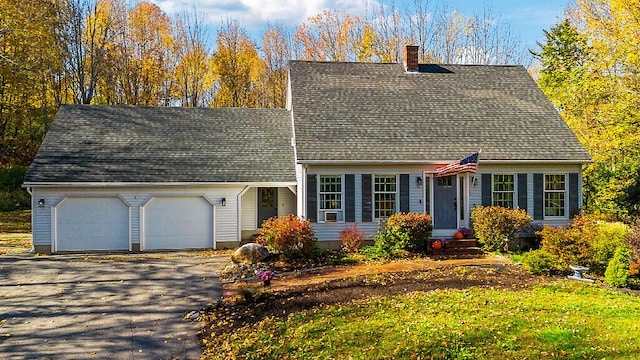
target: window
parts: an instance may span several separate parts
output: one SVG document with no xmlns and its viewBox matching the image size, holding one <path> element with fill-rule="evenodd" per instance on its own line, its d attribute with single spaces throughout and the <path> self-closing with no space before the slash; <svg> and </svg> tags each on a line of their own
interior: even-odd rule
<svg viewBox="0 0 640 360">
<path fill-rule="evenodd" d="M 397 184 L 397 176 L 393 175 L 376 175 L 374 182 L 374 218 L 379 219 L 382 217 L 388 217 L 396 212 Z"/>
<path fill-rule="evenodd" d="M 565 215 L 566 180 L 565 174 L 544 174 L 544 217 L 564 217 Z"/>
<path fill-rule="evenodd" d="M 513 174 L 493 174 L 493 183 L 492 204 L 495 206 L 499 206 L 511 209 L 514 209 L 515 177 Z"/>
<path fill-rule="evenodd" d="M 319 204 L 320 212 L 319 216 L 320 221 L 326 221 L 331 222 L 342 221 L 342 175 L 333 175 L 327 176 L 322 174 L 319 178 Z"/>
</svg>

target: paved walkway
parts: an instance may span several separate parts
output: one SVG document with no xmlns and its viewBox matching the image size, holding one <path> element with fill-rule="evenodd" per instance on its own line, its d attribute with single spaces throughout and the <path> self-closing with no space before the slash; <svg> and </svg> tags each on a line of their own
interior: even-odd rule
<svg viewBox="0 0 640 360">
<path fill-rule="evenodd" d="M 186 313 L 201 308 L 221 297 L 221 286 L 217 277 L 228 256 L 195 256 L 165 255 L 155 256 L 129 255 L 87 259 L 80 256 L 22 257 L 5 256 L 0 256 L 0 359 L 199 359 L 201 352 L 196 336 L 198 323 L 183 319 Z"/>
</svg>

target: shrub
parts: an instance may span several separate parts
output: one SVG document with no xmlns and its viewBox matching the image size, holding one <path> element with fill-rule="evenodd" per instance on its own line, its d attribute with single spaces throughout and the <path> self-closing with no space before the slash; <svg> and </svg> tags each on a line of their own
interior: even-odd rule
<svg viewBox="0 0 640 360">
<path fill-rule="evenodd" d="M 594 259 L 597 263 L 605 265 L 609 263 L 618 247 L 626 245 L 626 240 L 628 236 L 628 228 L 625 224 L 618 222 L 598 222 L 595 227 L 591 229 L 595 232 L 592 245 L 594 254 Z M 583 230 L 583 236 L 585 235 L 585 231 Z"/>
<path fill-rule="evenodd" d="M 541 250 L 545 251 L 557 257 L 560 264 L 564 268 L 568 268 L 569 265 L 584 265 L 591 266 L 594 262 L 594 258 L 590 239 L 583 235 L 582 231 L 578 228 L 570 227 L 566 229 L 562 227 L 545 226 L 539 233 L 542 237 Z"/>
<path fill-rule="evenodd" d="M 506 249 L 509 242 L 513 241 L 515 235 L 523 230 L 526 226 L 532 222 L 532 218 L 525 210 L 521 209 L 514 210 L 496 206 L 488 206 L 486 207 L 477 207 L 472 210 L 471 217 L 474 232 L 486 251 L 502 251 Z"/>
<path fill-rule="evenodd" d="M 628 245 L 631 249 L 633 253 L 634 259 L 640 260 L 640 218 L 637 218 L 633 224 L 630 228 L 627 235 L 626 241 Z"/>
<path fill-rule="evenodd" d="M 393 256 L 406 252 L 425 251 L 427 242 L 430 237 L 433 229 L 432 221 L 430 216 L 426 214 L 414 213 L 399 213 L 389 217 L 384 228 L 376 236 L 374 250 L 370 250 L 373 254 L 377 253 L 383 256 Z"/>
<path fill-rule="evenodd" d="M 624 287 L 629 284 L 631 273 L 630 269 L 632 250 L 627 246 L 620 246 L 615 252 L 614 256 L 610 261 L 605 272 L 605 282 L 611 286 L 616 287 Z"/>
<path fill-rule="evenodd" d="M 341 247 L 345 252 L 350 253 L 354 253 L 361 249 L 365 241 L 366 233 L 361 232 L 357 224 L 348 226 L 345 230 L 343 230 L 340 234 Z"/>
<path fill-rule="evenodd" d="M 533 250 L 523 254 L 521 260 L 524 268 L 532 274 L 537 275 L 545 274 L 546 275 L 550 275 L 552 271 L 556 269 L 557 257 L 545 251 L 541 250 Z"/>
<path fill-rule="evenodd" d="M 273 252 L 278 253 L 285 259 L 291 259 L 308 258 L 312 256 L 317 245 L 315 233 L 308 220 L 302 220 L 292 214 L 282 217 L 273 217 L 264 221 L 257 242 L 266 246 Z"/>
</svg>

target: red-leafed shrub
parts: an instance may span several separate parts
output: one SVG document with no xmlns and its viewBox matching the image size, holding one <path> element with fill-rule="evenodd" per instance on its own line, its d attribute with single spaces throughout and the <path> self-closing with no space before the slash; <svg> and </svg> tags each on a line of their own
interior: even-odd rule
<svg viewBox="0 0 640 360">
<path fill-rule="evenodd" d="M 486 206 L 484 207 L 477 207 L 472 210 L 471 217 L 473 225 L 473 229 L 483 247 L 487 251 L 502 251 L 506 249 L 509 242 L 513 241 L 517 233 L 521 232 L 526 226 L 532 222 L 532 218 L 525 210 L 521 209 L 514 210 L 496 206 Z"/>
<path fill-rule="evenodd" d="M 302 220 L 292 214 L 283 217 L 273 217 L 264 221 L 257 242 L 266 246 L 272 252 L 278 253 L 286 259 L 310 258 L 317 244 L 315 233 L 308 220 Z"/>
<path fill-rule="evenodd" d="M 363 247 L 366 235 L 367 234 L 359 230 L 359 226 L 355 224 L 348 227 L 340 233 L 341 246 L 344 251 L 348 253 L 355 253 Z"/>
</svg>

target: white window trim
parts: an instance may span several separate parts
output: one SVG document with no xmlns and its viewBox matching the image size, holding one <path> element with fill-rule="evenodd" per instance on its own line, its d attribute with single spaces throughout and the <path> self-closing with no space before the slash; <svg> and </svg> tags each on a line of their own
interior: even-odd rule
<svg viewBox="0 0 640 360">
<path fill-rule="evenodd" d="M 335 222 L 336 223 L 345 223 L 345 212 L 344 208 L 345 198 L 345 178 L 344 174 L 332 173 L 318 173 L 317 176 L 318 178 L 316 191 L 317 201 L 317 223 L 326 223 L 323 216 L 325 212 L 335 212 L 342 215 L 341 217 L 342 219 Z M 341 206 L 339 209 L 322 209 L 321 192 L 320 193 L 321 185 L 321 178 L 322 176 L 330 177 L 340 177 L 341 185 L 341 202 L 340 200 Z M 328 223 L 334 223 L 333 221 Z M 340 218 L 340 216 L 337 217 Z"/>
<path fill-rule="evenodd" d="M 508 175 L 513 176 L 513 182 L 514 186 L 513 195 L 513 207 L 510 209 L 517 209 L 519 205 L 518 202 L 518 187 L 517 174 L 513 173 L 491 173 L 491 202 L 492 206 L 496 206 L 494 203 L 494 193 L 498 192 L 499 193 L 507 193 L 507 191 L 495 191 L 495 175 Z"/>
<path fill-rule="evenodd" d="M 568 177 L 568 173 L 556 173 L 553 172 L 549 173 L 543 173 L 543 202 L 542 207 L 544 220 L 565 220 L 569 218 L 568 209 Z M 564 193 L 564 216 L 546 216 L 546 193 Z M 556 190 L 546 190 L 546 175 L 564 175 L 564 191 Z"/>
<path fill-rule="evenodd" d="M 376 193 L 395 194 L 394 207 L 394 214 L 398 213 L 399 205 L 399 190 L 400 186 L 399 181 L 399 174 L 380 173 L 378 174 L 372 174 L 371 188 L 372 206 L 372 218 L 374 222 L 378 222 L 380 219 L 376 217 L 376 201 L 375 197 Z M 396 188 L 395 192 L 375 192 L 375 180 L 376 176 L 395 177 L 396 181 L 395 180 Z"/>
</svg>

